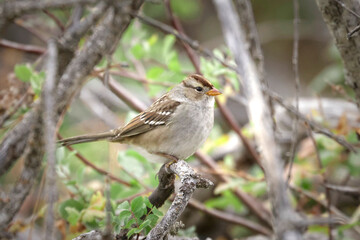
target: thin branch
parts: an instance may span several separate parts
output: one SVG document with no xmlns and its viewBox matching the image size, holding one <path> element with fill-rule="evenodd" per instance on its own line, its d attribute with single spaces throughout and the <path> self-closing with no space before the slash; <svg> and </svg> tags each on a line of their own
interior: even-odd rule
<svg viewBox="0 0 360 240">
<path fill-rule="evenodd" d="M 110 179 L 115 181 L 119 183 L 128 187 L 131 187 L 132 185 L 130 183 L 115 176 L 109 172 L 105 170 L 100 168 L 95 165 L 90 161 L 86 159 L 83 155 L 78 152 L 71 146 L 70 145 L 65 147 L 72 152 L 76 151 L 75 155 L 77 158 L 87 166 L 93 169 L 97 172 L 103 175 L 109 176 Z M 58 132 L 57 136 L 59 140 L 63 139 L 61 135 Z"/>
<path fill-rule="evenodd" d="M 339 0 L 334 0 L 338 3 L 345 9 L 350 13 L 356 17 L 356 18 L 360 19 L 360 15 L 351 9 L 347 6 L 341 1 Z"/>
<path fill-rule="evenodd" d="M 29 12 L 37 10 L 52 9 L 58 8 L 69 7 L 79 3 L 84 4 L 90 4 L 95 3 L 98 1 L 96 0 L 67 0 L 45 1 L 26 1 L 17 0 L 13 1 L 3 1 L 0 5 L 0 18 L 2 18 L 11 19 Z"/>
<path fill-rule="evenodd" d="M 247 228 L 254 232 L 265 235 L 266 236 L 270 236 L 272 235 L 272 231 L 265 227 L 257 223 L 250 221 L 249 220 L 236 215 L 221 211 L 214 209 L 207 208 L 205 205 L 198 201 L 194 199 L 190 199 L 189 204 L 189 206 L 205 213 L 218 219 L 222 221 L 226 221 L 226 222 L 242 226 Z"/>
<path fill-rule="evenodd" d="M 356 148 L 352 144 L 348 142 L 341 136 L 336 135 L 333 133 L 328 129 L 321 126 L 317 123 L 313 121 L 312 121 L 302 114 L 296 110 L 293 106 L 286 104 L 284 99 L 276 93 L 275 92 L 267 91 L 267 92 L 272 99 L 278 103 L 283 107 L 290 113 L 297 117 L 311 127 L 312 130 L 316 132 L 326 136 L 334 140 L 341 145 L 347 149 L 351 151 L 356 153 L 357 152 Z"/>
<path fill-rule="evenodd" d="M 347 193 L 353 195 L 360 195 L 360 188 L 358 187 L 344 186 L 340 185 L 326 184 L 325 186 L 330 189 L 335 191 L 342 192 L 346 194 Z"/>
<path fill-rule="evenodd" d="M 56 140 L 55 131 L 56 126 L 54 108 L 55 110 L 54 92 L 55 94 L 55 85 L 57 73 L 57 65 L 58 53 L 56 44 L 55 40 L 50 40 L 48 44 L 48 53 L 46 73 L 46 80 L 44 84 L 43 91 L 44 107 L 43 118 L 45 129 L 44 133 L 45 151 L 47 155 L 46 190 L 47 196 L 47 209 L 45 225 L 45 239 L 54 239 L 54 205 L 56 201 L 57 197 L 56 176 Z"/>
<path fill-rule="evenodd" d="M 319 151 L 318 151 L 316 142 L 311 130 L 308 126 L 305 126 L 307 129 L 308 136 L 310 137 L 312 143 L 315 150 L 316 155 L 316 159 L 318 166 L 319 171 L 321 172 L 322 180 L 323 184 L 326 186 L 327 184 L 326 173 L 324 172 L 323 165 L 321 160 Z M 329 215 L 329 217 L 330 219 L 332 215 L 331 212 L 331 193 L 329 188 L 325 187 L 325 192 L 326 196 L 327 204 L 326 208 Z M 332 234 L 332 226 L 330 223 L 328 227 L 328 232 L 329 240 L 331 240 L 333 239 Z"/>
<path fill-rule="evenodd" d="M 297 0 L 293 0 L 293 9 L 294 15 L 293 26 L 294 30 L 293 51 L 292 62 L 295 79 L 295 108 L 298 113 L 299 111 L 299 101 L 300 83 L 298 59 L 299 51 L 299 21 L 300 23 L 299 14 L 299 1 Z M 290 149 L 290 155 L 288 161 L 290 165 L 289 166 L 287 181 L 287 184 L 289 184 L 291 177 L 292 168 L 294 160 L 296 149 L 296 142 L 298 131 L 298 124 L 299 118 L 300 117 L 296 116 L 293 122 L 293 127 L 292 125 L 293 132 L 293 136 Z"/>
<path fill-rule="evenodd" d="M 135 97 L 126 89 L 115 81 L 110 75 L 109 78 L 109 89 L 118 97 L 122 100 L 129 106 L 139 112 L 144 111 L 147 107 L 147 106 Z M 98 76 L 104 83 L 104 78 L 102 75 L 98 75 Z"/>
<path fill-rule="evenodd" d="M 260 201 L 244 192 L 238 189 L 234 189 L 233 191 L 236 197 L 242 201 L 249 209 L 252 213 L 253 213 L 263 222 L 268 226 L 271 226 L 271 222 L 270 215 L 269 211 L 266 209 Z M 194 154 L 200 161 L 211 169 L 221 181 L 225 183 L 229 183 L 231 181 L 230 178 L 220 173 L 220 168 L 216 162 L 209 156 L 204 153 L 198 151 Z"/>
<path fill-rule="evenodd" d="M 29 86 L 25 93 L 21 97 L 14 105 L 10 111 L 6 111 L 0 118 L 0 128 L 2 127 L 5 122 L 6 121 L 13 116 L 22 105 L 27 98 L 29 97 L 29 92 L 30 88 Z"/>
<path fill-rule="evenodd" d="M 354 29 L 349 32 L 347 36 L 348 38 L 348 39 L 354 36 L 356 32 L 357 33 L 359 30 L 360 32 L 360 23 L 359 25 L 354 28 Z"/>
<path fill-rule="evenodd" d="M 65 31 L 65 27 L 59 18 L 49 11 L 45 9 L 45 10 L 42 11 L 53 20 L 60 29 L 62 33 L 63 32 Z"/>
<path fill-rule="evenodd" d="M 185 35 L 181 24 L 178 18 L 176 17 L 171 8 L 170 0 L 165 0 L 164 3 L 167 14 L 169 15 L 173 26 L 180 34 Z M 196 71 L 196 73 L 200 74 L 201 72 L 199 64 L 199 60 L 197 56 L 198 55 L 195 55 L 192 49 L 186 42 L 182 41 L 181 41 L 189 58 L 193 65 Z"/>
<path fill-rule="evenodd" d="M 0 46 L 14 49 L 26 52 L 40 55 L 45 53 L 46 49 L 45 48 L 33 45 L 25 44 L 18 43 L 4 39 L 0 39 Z"/>
</svg>

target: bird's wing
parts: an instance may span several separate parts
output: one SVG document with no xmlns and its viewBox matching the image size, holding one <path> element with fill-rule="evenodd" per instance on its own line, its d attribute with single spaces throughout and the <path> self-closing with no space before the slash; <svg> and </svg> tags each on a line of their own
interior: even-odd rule
<svg viewBox="0 0 360 240">
<path fill-rule="evenodd" d="M 156 101 L 150 106 L 148 110 L 142 112 L 134 118 L 126 125 L 119 132 L 116 136 L 114 140 L 115 141 L 122 138 L 129 137 L 145 133 L 159 126 L 168 124 L 172 114 L 174 113 L 176 109 L 180 104 L 180 102 L 173 100 L 169 99 L 166 94 Z"/>
</svg>

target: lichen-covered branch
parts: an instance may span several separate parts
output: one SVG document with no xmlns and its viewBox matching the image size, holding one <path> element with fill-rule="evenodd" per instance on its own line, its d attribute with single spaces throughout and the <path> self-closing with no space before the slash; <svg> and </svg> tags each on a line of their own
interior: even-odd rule
<svg viewBox="0 0 360 240">
<path fill-rule="evenodd" d="M 151 230 L 146 239 L 149 240 L 155 240 L 162 239 L 169 233 L 170 229 L 175 223 L 184 210 L 188 203 L 192 195 L 196 188 L 206 188 L 210 187 L 213 183 L 206 179 L 202 178 L 197 174 L 194 171 L 185 161 L 181 160 L 172 164 L 169 168 L 172 172 L 179 176 L 181 183 L 181 185 L 177 194 L 169 209 L 165 215 L 159 223 Z"/>
<path fill-rule="evenodd" d="M 316 0 L 316 1 L 324 19 L 334 39 L 343 61 L 345 69 L 345 77 L 347 85 L 352 88 L 356 96 L 358 109 L 360 109 L 360 40 L 359 36 L 350 38 L 348 38 L 348 34 L 359 24 L 359 18 L 354 13 L 360 14 L 360 3 L 356 0 L 343 0 L 339 1 L 335 0 Z"/>
</svg>

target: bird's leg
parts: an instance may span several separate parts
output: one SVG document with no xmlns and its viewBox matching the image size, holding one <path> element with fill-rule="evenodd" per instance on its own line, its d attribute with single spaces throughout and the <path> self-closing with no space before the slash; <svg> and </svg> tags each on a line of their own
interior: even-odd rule
<svg viewBox="0 0 360 240">
<path fill-rule="evenodd" d="M 179 161 L 180 160 L 176 157 L 172 155 L 160 152 L 157 152 L 156 154 L 163 157 L 168 158 L 166 159 L 171 160 L 165 164 L 166 169 L 167 169 L 173 164 Z"/>
</svg>

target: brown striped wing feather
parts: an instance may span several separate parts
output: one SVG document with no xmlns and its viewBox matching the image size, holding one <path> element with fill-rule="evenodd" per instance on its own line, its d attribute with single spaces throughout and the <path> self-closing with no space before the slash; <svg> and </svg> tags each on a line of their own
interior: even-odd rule
<svg viewBox="0 0 360 240">
<path fill-rule="evenodd" d="M 114 140 L 115 141 L 119 139 L 133 136 L 137 135 L 142 134 L 151 130 L 158 126 L 165 125 L 167 124 L 171 116 L 180 104 L 180 102 L 169 99 L 166 94 L 160 98 L 151 105 L 149 109 L 141 113 L 131 120 L 128 124 L 124 126 Z"/>
</svg>

